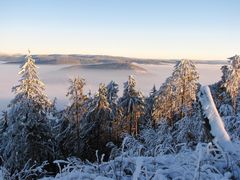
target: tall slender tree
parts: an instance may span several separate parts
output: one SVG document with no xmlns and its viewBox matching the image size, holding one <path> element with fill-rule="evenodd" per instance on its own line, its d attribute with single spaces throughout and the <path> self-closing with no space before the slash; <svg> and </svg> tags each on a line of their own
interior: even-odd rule
<svg viewBox="0 0 240 180">
<path fill-rule="evenodd" d="M 237 104 L 237 99 L 238 93 L 240 86 L 240 56 L 236 55 L 234 56 L 229 58 L 229 65 L 225 66 L 222 67 L 223 76 L 222 77 L 222 83 L 221 87 L 225 88 L 226 92 L 230 95 L 234 112 L 236 112 Z"/>
<path fill-rule="evenodd" d="M 62 155 L 63 153 L 64 158 L 66 158 L 70 156 L 76 156 L 80 157 L 81 155 L 81 145 L 82 145 L 80 133 L 81 126 L 81 122 L 83 119 L 87 111 L 87 99 L 88 101 L 87 95 L 84 94 L 83 89 L 85 85 L 85 80 L 78 77 L 79 78 L 70 79 L 70 86 L 68 90 L 67 96 L 68 96 L 71 104 L 67 108 L 64 114 L 60 124 L 59 134 L 58 134 L 57 138 Z"/>
<path fill-rule="evenodd" d="M 173 79 L 174 78 L 170 77 L 166 79 L 166 80 L 162 85 L 158 91 L 156 96 L 157 96 L 154 101 L 153 109 L 152 110 L 154 124 L 156 124 L 160 121 L 164 119 L 167 120 L 167 121 L 169 125 L 173 125 L 174 112 L 176 112 L 176 105 L 174 93 L 174 88 Z"/>
<path fill-rule="evenodd" d="M 140 121 L 140 117 L 143 113 L 144 107 L 144 101 L 142 93 L 136 90 L 136 82 L 133 76 L 131 75 L 130 75 L 127 82 L 124 83 L 124 90 L 123 95 L 119 100 L 119 104 L 121 108 L 122 106 L 124 117 L 124 119 L 122 120 L 126 121 L 127 129 L 128 129 L 128 133 L 134 135 L 138 135 L 139 131 Z"/>
<path fill-rule="evenodd" d="M 107 86 L 107 98 L 110 106 L 113 112 L 114 116 L 116 115 L 117 107 L 117 101 L 118 97 L 119 87 L 117 83 L 113 81 L 111 81 Z"/>
<path fill-rule="evenodd" d="M 174 124 L 175 120 L 183 118 L 186 112 L 191 112 L 193 103 L 196 99 L 196 97 L 198 86 L 198 79 L 199 77 L 195 66 L 192 61 L 188 60 L 180 60 L 175 66 L 172 74 L 163 84 L 160 88 L 158 93 L 158 97 L 155 102 L 154 115 L 156 119 L 167 119 L 170 125 Z"/>
<path fill-rule="evenodd" d="M 13 87 L 13 91 L 16 95 L 9 105 L 7 113 L 7 126 L 6 131 L 4 134 L 2 146 L 3 152 L 3 156 L 5 161 L 5 165 L 11 172 L 22 169 L 27 162 L 31 165 L 37 163 L 41 163 L 46 160 L 51 161 L 54 156 L 54 141 L 51 132 L 51 128 L 48 121 L 48 117 L 50 110 L 52 106 L 50 101 L 44 93 L 45 87 L 43 83 L 39 78 L 37 72 L 37 67 L 35 64 L 35 60 L 31 57 L 30 52 L 26 57 L 26 62 L 22 65 L 19 73 L 22 77 L 19 82 L 19 85 Z"/>
<path fill-rule="evenodd" d="M 145 112 L 143 120 L 145 125 L 149 127 L 153 127 L 155 130 L 156 126 L 156 119 L 154 117 L 154 111 L 155 107 L 154 106 L 158 93 L 157 89 L 156 89 L 155 85 L 154 85 L 149 95 L 145 100 L 145 108 L 144 112 Z"/>
<path fill-rule="evenodd" d="M 100 84 L 98 92 L 95 96 L 91 103 L 87 113 L 86 116 L 86 120 L 83 127 L 82 128 L 82 137 L 84 137 L 85 147 L 84 149 L 85 153 L 82 157 L 91 160 L 96 160 L 95 153 L 97 149 L 98 151 L 98 155 L 101 155 L 106 154 L 105 159 L 107 159 L 110 152 L 110 150 L 106 146 L 107 143 L 112 140 L 112 127 L 111 127 L 113 119 L 112 111 L 110 107 L 110 105 L 107 98 L 107 89 L 105 85 L 104 84 Z"/>
<path fill-rule="evenodd" d="M 196 96 L 198 87 L 198 82 L 199 76 L 197 72 L 196 67 L 193 62 L 189 60 L 183 59 L 176 64 L 172 77 L 173 77 L 175 86 L 175 95 L 177 102 L 177 107 L 182 118 L 187 109 L 187 111 L 191 111 L 192 109 L 193 102 L 196 100 Z"/>
</svg>

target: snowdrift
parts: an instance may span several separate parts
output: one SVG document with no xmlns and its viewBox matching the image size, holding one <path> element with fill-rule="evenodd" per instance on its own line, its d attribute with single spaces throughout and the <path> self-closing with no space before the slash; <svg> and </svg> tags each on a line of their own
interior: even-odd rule
<svg viewBox="0 0 240 180">
<path fill-rule="evenodd" d="M 188 150 L 175 154 L 162 155 L 154 157 L 145 157 L 141 156 L 131 157 L 120 156 L 108 162 L 90 163 L 84 163 L 80 161 L 78 162 L 74 160 L 69 160 L 67 164 L 55 178 L 49 177 L 43 178 L 43 180 L 52 180 L 56 179 L 61 180 L 78 180 L 85 179 L 94 180 L 98 179 L 105 180 L 111 179 L 132 180 L 146 180 L 150 179 L 154 180 L 181 179 L 189 180 L 196 179 L 202 180 L 207 179 L 231 179 L 233 176 L 239 178 L 239 167 L 237 164 L 240 156 L 229 156 L 226 160 L 225 154 L 210 143 L 209 144 L 199 143 L 194 151 Z"/>
</svg>

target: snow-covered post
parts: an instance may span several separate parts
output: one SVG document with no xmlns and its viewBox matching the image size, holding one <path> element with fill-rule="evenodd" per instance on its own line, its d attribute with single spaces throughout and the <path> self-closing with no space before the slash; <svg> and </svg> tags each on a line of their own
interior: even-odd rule
<svg viewBox="0 0 240 180">
<path fill-rule="evenodd" d="M 212 97 L 210 89 L 208 86 L 202 86 L 198 95 L 201 103 L 203 112 L 205 116 L 209 122 L 211 128 L 210 132 L 214 138 L 213 137 L 213 142 L 221 147 L 224 151 L 228 151 L 229 153 L 233 149 L 230 137 L 225 129 L 224 124 L 224 123 L 218 112 Z"/>
</svg>

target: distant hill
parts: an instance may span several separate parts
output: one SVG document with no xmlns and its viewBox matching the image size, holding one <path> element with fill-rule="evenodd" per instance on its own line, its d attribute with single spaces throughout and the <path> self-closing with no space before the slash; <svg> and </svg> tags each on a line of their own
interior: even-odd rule
<svg viewBox="0 0 240 180">
<path fill-rule="evenodd" d="M 73 71 L 81 69 L 90 69 L 107 70 L 131 70 L 138 71 L 147 72 L 147 70 L 134 63 L 130 63 L 124 62 L 125 63 L 117 62 L 113 62 L 109 63 L 105 63 L 91 64 L 87 64 L 75 65 L 68 67 L 63 68 L 60 70 L 67 71 Z"/>
<path fill-rule="evenodd" d="M 179 60 L 175 59 L 144 59 L 136 58 L 120 57 L 116 56 L 98 55 L 79 55 L 75 54 L 71 55 L 52 54 L 48 55 L 33 55 L 34 59 L 35 59 L 37 64 L 75 64 L 73 65 L 80 64 L 92 64 L 109 63 L 113 63 L 112 66 L 115 63 L 131 63 L 135 62 L 141 64 L 153 64 L 157 65 L 164 64 L 174 64 Z M 25 55 L 0 55 L 0 61 L 2 61 L 6 63 L 12 63 L 19 64 L 23 63 L 25 59 Z M 195 60 L 194 62 L 198 64 L 224 64 L 228 61 L 216 60 Z"/>
</svg>

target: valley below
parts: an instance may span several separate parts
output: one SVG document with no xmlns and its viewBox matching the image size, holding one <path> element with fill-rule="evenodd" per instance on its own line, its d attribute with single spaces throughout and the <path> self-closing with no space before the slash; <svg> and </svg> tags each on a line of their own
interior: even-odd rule
<svg viewBox="0 0 240 180">
<path fill-rule="evenodd" d="M 134 75 L 137 82 L 137 87 L 144 95 L 148 95 L 154 84 L 158 89 L 161 85 L 171 74 L 177 60 L 162 60 L 142 59 L 138 59 L 119 57 L 104 56 L 76 55 L 42 55 L 40 56 L 35 56 L 37 65 L 39 68 L 40 77 L 46 85 L 46 94 L 52 99 L 57 98 L 57 106 L 60 110 L 67 105 L 68 101 L 66 94 L 69 84 L 69 78 L 79 77 L 84 78 L 86 82 L 85 92 L 95 94 L 101 82 L 107 84 L 112 80 L 119 84 L 119 95 L 122 95 L 123 83 L 127 80 L 129 75 Z M 19 67 L 24 61 L 24 56 L 17 55 L 15 56 L 0 56 L 0 103 L 0 110 L 5 109 L 14 95 L 11 91 L 12 87 L 17 84 Z M 217 82 L 221 77 L 221 72 L 220 67 L 228 61 L 208 61 L 200 60 L 195 62 L 199 75 L 199 81 L 203 86 Z"/>
</svg>

